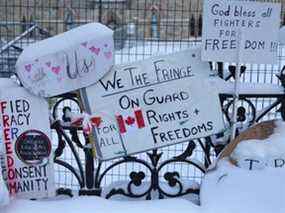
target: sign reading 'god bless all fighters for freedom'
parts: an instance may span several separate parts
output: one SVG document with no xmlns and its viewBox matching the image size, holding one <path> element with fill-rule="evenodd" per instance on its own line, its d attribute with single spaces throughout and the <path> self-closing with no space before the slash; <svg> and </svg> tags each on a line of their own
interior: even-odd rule
<svg viewBox="0 0 285 213">
<path fill-rule="evenodd" d="M 95 128 L 96 143 L 98 156 L 102 159 L 109 159 L 131 154 L 142 152 L 147 150 L 189 141 L 191 139 L 208 136 L 219 132 L 224 128 L 218 95 L 214 88 L 211 87 L 207 81 L 211 75 L 208 63 L 205 63 L 200 60 L 200 49 L 193 49 L 184 51 L 170 55 L 154 57 L 143 61 L 134 63 L 127 65 L 122 65 L 113 67 L 110 73 L 93 86 L 86 88 L 82 95 L 89 106 L 86 106 L 93 115 L 100 116 L 102 122 Z"/>
<path fill-rule="evenodd" d="M 55 192 L 54 184 L 53 159 L 51 147 L 50 134 L 48 103 L 43 99 L 30 94 L 29 92 L 15 84 L 3 87 L 0 86 L 0 113 L 1 117 L 0 122 L 0 128 L 2 137 L 0 144 L 3 148 L 6 167 L 4 171 L 4 177 L 7 181 L 7 183 L 11 196 L 31 199 L 32 198 L 44 198 L 54 196 Z"/>
<path fill-rule="evenodd" d="M 278 35 L 280 23 L 280 18 L 281 4 L 273 3 L 267 3 L 244 1 L 209 0 L 205 0 L 204 5 L 203 29 L 202 44 L 202 60 L 207 61 L 239 62 L 242 63 L 254 63 L 273 64 L 277 62 L 277 55 Z"/>
</svg>

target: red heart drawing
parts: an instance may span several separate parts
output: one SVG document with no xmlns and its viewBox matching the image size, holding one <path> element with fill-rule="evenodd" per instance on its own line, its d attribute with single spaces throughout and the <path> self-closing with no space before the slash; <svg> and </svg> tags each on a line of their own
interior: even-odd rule
<svg viewBox="0 0 285 213">
<path fill-rule="evenodd" d="M 49 68 L 51 66 L 51 62 L 47 62 L 46 64 Z"/>
<path fill-rule="evenodd" d="M 83 45 L 81 46 L 87 47 L 88 42 L 84 42 L 80 44 Z"/>
<path fill-rule="evenodd" d="M 99 127 L 102 121 L 101 117 L 94 117 L 90 118 L 90 120 L 92 124 L 92 125 L 96 125 L 94 126 Z"/>
<path fill-rule="evenodd" d="M 52 72 L 56 74 L 57 76 L 61 70 L 60 66 L 55 66 L 57 67 L 52 67 Z"/>
<path fill-rule="evenodd" d="M 109 52 L 105 52 L 104 54 L 107 59 L 111 59 L 112 57 L 112 52 L 110 50 Z"/>
<path fill-rule="evenodd" d="M 31 71 L 32 65 L 30 64 L 26 65 L 25 66 L 25 70 L 29 72 Z"/>
<path fill-rule="evenodd" d="M 99 55 L 100 51 L 100 48 L 97 48 L 93 46 L 88 49 L 91 51 L 91 52 L 97 54 L 95 55 Z"/>
<path fill-rule="evenodd" d="M 125 121 L 127 125 L 131 125 L 135 123 L 135 119 L 133 117 L 129 116 L 128 117 Z"/>
</svg>

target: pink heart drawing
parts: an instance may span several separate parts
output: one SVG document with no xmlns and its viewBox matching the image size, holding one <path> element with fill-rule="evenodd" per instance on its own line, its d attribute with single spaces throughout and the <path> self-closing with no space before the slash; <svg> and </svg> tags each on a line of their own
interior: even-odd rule
<svg viewBox="0 0 285 213">
<path fill-rule="evenodd" d="M 61 70 L 61 67 L 59 66 L 55 66 L 57 67 L 52 67 L 52 72 L 56 74 L 57 76 Z"/>
<path fill-rule="evenodd" d="M 105 52 L 104 54 L 107 59 L 111 59 L 112 57 L 112 52 L 110 50 L 109 52 Z"/>
<path fill-rule="evenodd" d="M 81 46 L 87 47 L 88 42 L 84 42 L 80 44 L 83 45 Z"/>
<path fill-rule="evenodd" d="M 51 62 L 47 62 L 46 65 L 49 67 L 51 67 Z"/>
<path fill-rule="evenodd" d="M 88 49 L 91 51 L 91 52 L 97 54 L 95 55 L 99 55 L 100 51 L 100 48 L 97 48 L 93 46 Z"/>
<path fill-rule="evenodd" d="M 31 64 L 27 64 L 26 66 L 25 64 L 25 70 L 29 72 L 31 71 L 32 65 Z"/>
</svg>

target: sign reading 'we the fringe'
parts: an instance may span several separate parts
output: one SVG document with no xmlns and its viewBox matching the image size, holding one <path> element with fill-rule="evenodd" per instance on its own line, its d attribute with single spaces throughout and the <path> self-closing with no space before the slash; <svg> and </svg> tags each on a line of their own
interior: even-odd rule
<svg viewBox="0 0 285 213">
<path fill-rule="evenodd" d="M 143 61 L 134 63 L 128 65 L 114 66 L 110 73 L 93 86 L 87 88 L 83 95 L 89 104 L 90 113 L 100 116 L 102 122 L 95 128 L 98 155 L 103 159 L 109 159 L 174 144 L 188 141 L 191 139 L 208 136 L 216 133 L 224 128 L 218 95 L 215 91 L 209 84 L 207 80 L 211 74 L 208 63 L 201 62 L 199 49 L 184 51 L 170 55 L 154 57 Z"/>
</svg>

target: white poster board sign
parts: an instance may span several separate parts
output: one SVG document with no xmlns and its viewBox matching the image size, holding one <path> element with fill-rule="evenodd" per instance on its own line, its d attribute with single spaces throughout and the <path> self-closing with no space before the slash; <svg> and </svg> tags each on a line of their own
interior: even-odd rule
<svg viewBox="0 0 285 213">
<path fill-rule="evenodd" d="M 6 165 L 6 170 L 4 172 L 7 183 L 9 189 L 10 195 L 23 198 L 41 198 L 50 197 L 55 195 L 54 181 L 53 160 L 51 145 L 51 141 L 48 103 L 43 99 L 32 95 L 22 87 L 14 86 L 10 85 L 8 89 L 4 87 L 0 87 L 0 113 L 1 117 L 0 121 L 1 125 L 0 127 L 2 138 L 1 139 L 4 151 L 4 158 Z"/>
<path fill-rule="evenodd" d="M 44 97 L 49 97 L 73 91 L 90 85 L 95 83 L 109 71 L 114 62 L 114 52 L 113 31 L 101 24 L 97 23 L 91 23 L 73 29 L 67 32 L 33 44 L 26 48 L 20 56 L 16 65 L 17 73 L 23 85 L 32 93 Z"/>
<path fill-rule="evenodd" d="M 202 60 L 207 61 L 246 63 L 273 64 L 277 62 L 277 54 L 278 36 L 280 21 L 281 4 L 275 3 L 264 3 L 248 1 L 236 1 L 214 0 L 208 0 L 204 2 L 203 30 L 202 41 Z"/>
<path fill-rule="evenodd" d="M 186 142 L 192 139 L 212 135 L 221 131 L 224 127 L 218 94 L 210 85 L 207 80 L 211 74 L 209 64 L 201 61 L 200 49 L 192 49 L 164 56 L 159 56 L 135 63 L 113 67 L 110 73 L 93 86 L 86 88 L 82 95 L 88 104 L 87 108 L 94 116 L 101 117 L 101 122 L 95 127 L 97 151 L 98 155 L 101 159 L 109 159 L 145 151 L 178 143 Z"/>
</svg>

